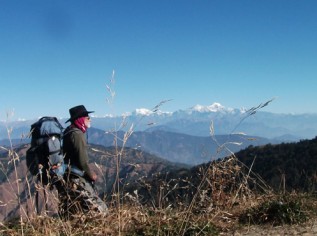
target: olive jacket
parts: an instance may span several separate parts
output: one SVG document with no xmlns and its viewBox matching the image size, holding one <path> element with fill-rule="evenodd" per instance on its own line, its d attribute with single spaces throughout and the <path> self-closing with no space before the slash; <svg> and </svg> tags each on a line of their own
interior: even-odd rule
<svg viewBox="0 0 317 236">
<path fill-rule="evenodd" d="M 76 167 L 82 171 L 84 172 L 84 176 L 92 181 L 92 177 L 93 173 L 91 170 L 89 166 L 89 158 L 87 148 L 87 143 L 85 134 L 79 129 L 73 125 L 69 125 L 64 132 L 63 143 L 63 152 L 65 156 L 64 160 L 67 165 L 69 164 L 72 167 Z"/>
</svg>

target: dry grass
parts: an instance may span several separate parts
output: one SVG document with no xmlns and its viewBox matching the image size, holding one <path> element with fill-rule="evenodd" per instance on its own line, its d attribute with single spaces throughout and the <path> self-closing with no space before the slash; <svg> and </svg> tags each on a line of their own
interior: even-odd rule
<svg viewBox="0 0 317 236">
<path fill-rule="evenodd" d="M 252 167 L 243 166 L 234 155 L 219 161 L 214 161 L 207 165 L 202 165 L 193 178 L 177 179 L 159 179 L 156 183 L 156 191 L 152 193 L 153 183 L 144 178 L 142 183 L 150 195 L 149 202 L 144 201 L 144 197 L 136 190 L 131 193 L 124 193 L 120 188 L 118 175 L 113 190 L 113 200 L 108 202 L 109 212 L 105 215 L 95 213 L 74 215 L 71 219 L 66 220 L 59 217 L 57 213 L 58 198 L 50 191 L 50 203 L 54 211 L 44 211 L 42 215 L 36 215 L 34 207 L 34 193 L 31 189 L 36 184 L 26 177 L 25 183 L 21 183 L 21 179 L 18 175 L 17 166 L 20 161 L 18 153 L 11 147 L 9 154 L 10 163 L 14 168 L 14 176 L 14 183 L 9 183 L 16 198 L 16 204 L 18 208 L 18 217 L 1 223 L 0 228 L 0 235 L 215 235 L 233 232 L 243 224 L 250 224 L 266 216 L 268 209 L 278 206 L 273 204 L 280 200 L 280 196 L 272 191 L 259 176 L 252 172 Z M 291 212 L 291 222 L 280 221 L 284 224 L 288 223 L 295 224 L 304 221 L 312 216 L 306 206 L 316 203 L 315 199 L 307 196 L 292 195 L 286 203 L 293 203 L 285 205 L 287 210 L 277 217 L 285 217 L 285 213 Z M 124 150 L 124 146 L 117 149 L 116 163 L 117 173 L 119 173 L 121 160 Z M 248 111 L 247 116 L 255 114 L 257 110 L 267 105 L 270 101 Z M 124 144 L 132 133 L 135 126 L 131 125 L 124 137 Z M 112 100 L 115 94 L 111 86 L 107 86 Z M 116 133 L 124 123 L 113 131 L 115 144 L 117 137 Z M 163 101 L 153 108 L 153 112 L 157 111 L 160 106 L 167 101 Z M 214 128 L 211 124 L 210 131 L 214 141 Z M 225 144 L 220 144 L 219 149 L 227 148 Z M 24 192 L 24 196 L 21 200 L 21 192 Z M 114 83 L 114 77 L 110 80 Z M 7 134 L 10 135 L 10 127 Z M 42 192 L 46 189 L 38 189 Z M 263 222 L 271 224 L 273 222 Z"/>
<path fill-rule="evenodd" d="M 50 195 L 49 200 L 50 208 L 41 215 L 35 215 L 34 203 L 27 206 L 19 200 L 14 203 L 19 206 L 19 217 L 5 222 L 0 227 L 0 234 L 5 235 L 215 235 L 236 231 L 242 224 L 260 223 L 255 221 L 264 217 L 270 207 L 275 207 L 274 203 L 284 198 L 285 203 L 294 201 L 294 212 L 289 215 L 294 219 L 290 222 L 280 222 L 295 224 L 302 222 L 295 220 L 305 212 L 305 217 L 298 219 L 308 219 L 312 216 L 307 205 L 311 206 L 316 203 L 315 198 L 296 194 L 281 196 L 275 193 L 249 168 L 243 165 L 233 156 L 225 159 L 200 166 L 194 174 L 192 178 L 186 177 L 179 179 L 160 178 L 156 179 L 156 189 L 153 182 L 149 182 L 144 178 L 142 184 L 156 190 L 152 192 L 148 202 L 144 202 L 144 195 L 136 190 L 131 192 L 121 192 L 119 197 L 115 195 L 117 191 L 113 192 L 113 201 L 108 202 L 109 213 L 105 215 L 91 213 L 90 215 L 84 214 L 76 215 L 68 220 L 61 219 L 56 213 L 56 208 L 59 200 L 53 192 L 38 185 L 39 192 L 47 191 Z M 17 198 L 22 185 L 27 190 L 29 201 L 34 200 L 34 192 L 29 189 L 35 183 L 26 179 L 27 183 L 20 183 L 20 189 L 11 184 Z M 292 210 L 292 206 L 288 204 L 286 208 Z M 265 224 L 274 224 L 268 220 Z M 248 220 L 242 222 L 243 217 Z M 14 152 L 14 156 L 20 155 Z M 15 176 L 14 172 L 10 174 Z"/>
<path fill-rule="evenodd" d="M 283 215 L 275 214 L 275 219 L 287 219 L 286 212 L 291 217 L 291 222 L 276 221 L 274 224 L 295 224 L 304 222 L 312 215 L 306 205 L 317 204 L 314 198 L 306 195 L 294 194 L 281 196 L 270 191 L 260 193 L 249 188 L 250 181 L 245 180 L 250 177 L 242 169 L 235 158 L 231 157 L 226 160 L 216 162 L 201 170 L 201 182 L 188 205 L 180 204 L 171 204 L 166 196 L 161 198 L 159 204 L 148 206 L 140 203 L 141 196 L 136 192 L 132 194 L 127 193 L 120 198 L 121 205 L 118 209 L 115 202 L 109 202 L 109 214 L 103 215 L 94 213 L 75 215 L 69 220 L 64 220 L 53 214 L 34 215 L 28 218 L 24 217 L 22 221 L 18 218 L 3 223 L 0 227 L 0 235 L 7 235 L 127 235 L 216 235 L 235 231 L 243 224 L 261 223 L 258 221 L 268 214 L 268 209 L 276 207 L 275 203 L 283 199 L 286 210 Z M 178 192 L 177 188 L 171 190 L 166 182 L 161 188 L 162 192 Z M 273 225 L 272 221 L 262 222 Z M 120 223 L 117 219 L 120 214 Z M 193 189 L 188 187 L 189 192 Z M 248 220 L 242 221 L 243 217 Z"/>
</svg>

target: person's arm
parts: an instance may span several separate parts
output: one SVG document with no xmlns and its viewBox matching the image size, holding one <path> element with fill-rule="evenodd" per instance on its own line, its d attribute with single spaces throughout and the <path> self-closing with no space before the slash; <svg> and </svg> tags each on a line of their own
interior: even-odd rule
<svg viewBox="0 0 317 236">
<path fill-rule="evenodd" d="M 86 140 L 84 134 L 82 134 L 78 132 L 75 136 L 74 134 L 74 144 L 76 155 L 74 155 L 78 157 L 78 168 L 79 168 L 84 171 L 85 175 L 89 177 L 91 180 L 95 181 L 96 179 L 96 174 L 93 172 L 91 170 L 89 166 L 89 156 L 88 156 Z"/>
</svg>

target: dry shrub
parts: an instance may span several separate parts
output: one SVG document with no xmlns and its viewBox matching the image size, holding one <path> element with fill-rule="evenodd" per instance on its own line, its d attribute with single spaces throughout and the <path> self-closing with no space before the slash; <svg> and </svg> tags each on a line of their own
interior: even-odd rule
<svg viewBox="0 0 317 236">
<path fill-rule="evenodd" d="M 217 235 L 221 230 L 228 229 L 237 223 L 239 217 L 247 219 L 249 223 L 251 213 L 254 220 L 262 219 L 269 209 L 276 209 L 283 213 L 288 212 L 295 205 L 295 214 L 291 215 L 291 223 L 296 218 L 298 212 L 302 212 L 296 203 L 290 201 L 283 204 L 281 209 L 274 201 L 266 205 L 267 196 L 274 196 L 271 190 L 258 175 L 252 172 L 252 167 L 246 167 L 233 155 L 227 158 L 199 166 L 189 170 L 180 170 L 176 173 L 158 173 L 154 175 L 150 179 L 144 176 L 138 180 L 136 184 L 130 184 L 121 188 L 119 176 L 120 164 L 123 148 L 117 151 L 117 185 L 112 202 L 108 203 L 109 211 L 107 215 L 101 215 L 96 213 L 75 215 L 70 220 L 63 220 L 58 217 L 42 216 L 36 216 L 30 219 L 13 221 L 0 225 L 0 233 L 4 235 L 135 235 Z M 248 111 L 248 116 L 254 114 L 256 110 L 268 104 L 266 103 Z M 133 132 L 132 128 L 125 134 L 124 143 Z M 161 103 L 152 110 L 156 111 Z M 250 209 L 243 215 L 245 209 Z M 115 95 L 110 90 L 112 97 Z"/>
<path fill-rule="evenodd" d="M 151 179 L 144 177 L 139 180 L 136 185 L 130 184 L 123 187 L 119 195 L 113 198 L 113 202 L 109 202 L 109 211 L 108 215 L 90 214 L 73 215 L 72 219 L 66 220 L 46 215 L 27 218 L 22 222 L 16 221 L 8 222 L 0 228 L 3 234 L 32 235 L 117 235 L 121 234 L 126 235 L 215 235 L 225 228 L 229 228 L 237 222 L 237 218 L 242 209 L 247 209 L 257 204 L 262 194 L 270 191 L 263 181 L 248 168 L 242 165 L 235 156 L 227 158 L 199 166 L 189 170 L 182 169 L 174 173 L 156 173 Z M 120 208 L 116 207 L 120 203 Z"/>
<path fill-rule="evenodd" d="M 129 205 L 138 206 L 140 211 L 145 215 L 147 227 L 142 223 L 139 224 L 142 230 L 149 228 L 157 228 L 165 232 L 172 232 L 178 235 L 185 235 L 191 230 L 197 230 L 201 233 L 212 228 L 216 233 L 218 227 L 223 228 L 228 228 L 237 222 L 238 215 L 243 210 L 257 204 L 263 193 L 267 194 L 271 192 L 270 188 L 257 176 L 248 168 L 245 167 L 234 155 L 231 157 L 206 164 L 190 170 L 180 170 L 179 172 L 166 174 L 160 173 L 153 175 L 151 179 L 147 178 L 142 178 L 134 185 L 130 183 L 129 186 L 124 188 L 128 191 L 125 195 L 126 198 L 124 202 Z"/>
<path fill-rule="evenodd" d="M 302 223 L 308 220 L 308 213 L 305 209 L 305 204 L 307 196 L 304 197 L 300 194 L 284 194 L 280 196 L 275 195 L 262 201 L 256 206 L 250 208 L 243 212 L 239 217 L 239 222 L 243 224 L 269 224 L 276 225 L 293 224 Z"/>
</svg>

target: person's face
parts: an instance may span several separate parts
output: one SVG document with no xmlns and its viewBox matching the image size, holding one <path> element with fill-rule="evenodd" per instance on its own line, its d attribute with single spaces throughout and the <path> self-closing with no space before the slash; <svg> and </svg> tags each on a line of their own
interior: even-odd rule
<svg viewBox="0 0 317 236">
<path fill-rule="evenodd" d="M 89 116 L 85 117 L 85 126 L 88 128 L 90 128 L 91 124 L 91 120 Z"/>
</svg>

